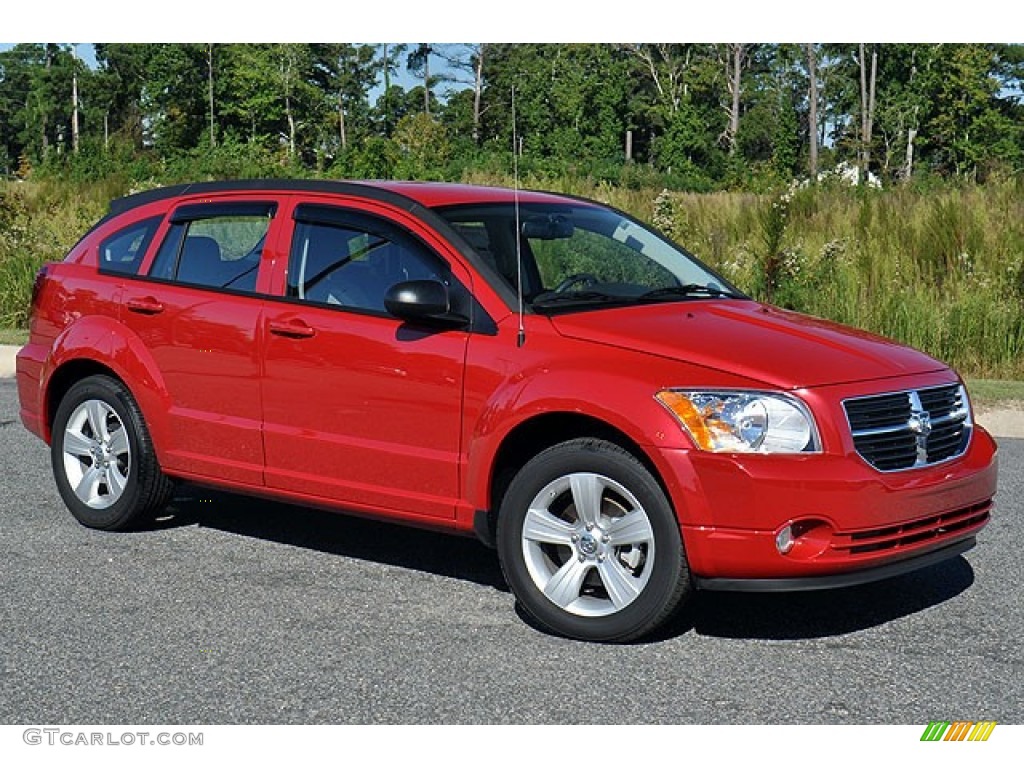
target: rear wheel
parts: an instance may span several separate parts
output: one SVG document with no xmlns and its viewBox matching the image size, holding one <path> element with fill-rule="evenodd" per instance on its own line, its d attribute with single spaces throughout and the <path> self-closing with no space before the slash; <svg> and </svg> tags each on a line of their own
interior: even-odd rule
<svg viewBox="0 0 1024 768">
<path fill-rule="evenodd" d="M 579 439 L 556 445 L 530 460 L 513 479 L 502 503 L 498 521 L 498 549 L 506 579 L 524 609 L 540 624 L 559 634 L 591 641 L 625 642 L 649 633 L 666 621 L 690 590 L 690 580 L 677 520 L 659 484 L 635 457 L 612 443 L 593 439 Z"/>
<path fill-rule="evenodd" d="M 97 375 L 81 380 L 71 387 L 58 407 L 53 424 L 51 446 L 52 467 L 59 492 L 71 512 L 85 526 L 107 530 L 124 530 L 165 506 L 173 486 L 160 470 L 145 423 L 134 399 L 122 383 L 110 377 Z"/>
</svg>

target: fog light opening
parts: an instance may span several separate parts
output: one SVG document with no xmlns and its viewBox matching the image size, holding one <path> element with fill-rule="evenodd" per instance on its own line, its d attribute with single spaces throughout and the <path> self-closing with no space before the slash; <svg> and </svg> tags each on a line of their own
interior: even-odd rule
<svg viewBox="0 0 1024 768">
<path fill-rule="evenodd" d="M 779 553 L 785 555 L 792 549 L 795 543 L 792 526 L 787 524 L 776 534 L 775 541 L 776 546 Z"/>
</svg>

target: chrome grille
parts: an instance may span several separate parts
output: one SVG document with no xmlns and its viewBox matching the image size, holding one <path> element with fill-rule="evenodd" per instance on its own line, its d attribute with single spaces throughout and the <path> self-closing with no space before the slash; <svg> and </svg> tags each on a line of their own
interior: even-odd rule
<svg viewBox="0 0 1024 768">
<path fill-rule="evenodd" d="M 957 457 L 966 450 L 972 427 L 966 393 L 960 384 L 850 399 L 843 402 L 857 452 L 872 466 L 882 471 L 898 471 L 931 465 Z"/>
</svg>

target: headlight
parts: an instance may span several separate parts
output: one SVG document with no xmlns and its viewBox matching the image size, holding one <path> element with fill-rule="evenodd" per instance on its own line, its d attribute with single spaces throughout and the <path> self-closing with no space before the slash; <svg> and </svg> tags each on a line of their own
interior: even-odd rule
<svg viewBox="0 0 1024 768">
<path fill-rule="evenodd" d="M 681 423 L 699 448 L 706 451 L 732 453 L 788 453 L 817 452 L 820 448 L 816 426 L 806 406 L 796 398 L 785 394 L 753 391 L 692 391 L 669 389 L 661 391 L 655 396 Z"/>
</svg>

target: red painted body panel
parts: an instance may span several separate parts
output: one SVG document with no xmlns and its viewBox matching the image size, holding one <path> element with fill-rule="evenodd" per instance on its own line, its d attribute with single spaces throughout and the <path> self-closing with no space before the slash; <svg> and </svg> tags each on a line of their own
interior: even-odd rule
<svg viewBox="0 0 1024 768">
<path fill-rule="evenodd" d="M 996 484 L 996 446 L 984 430 L 975 427 L 969 451 L 952 461 L 906 472 L 879 473 L 857 455 L 841 401 L 846 398 L 956 383 L 956 373 L 921 353 L 868 334 L 744 300 L 709 300 L 525 317 L 526 344 L 517 345 L 518 316 L 457 247 L 419 215 L 416 208 L 511 200 L 511 190 L 397 182 L 366 184 L 417 201 L 408 207 L 353 191 L 274 189 L 189 194 L 142 204 L 102 223 L 44 277 L 34 307 L 30 342 L 17 357 L 21 420 L 36 434 L 49 441 L 51 385 L 64 365 L 86 360 L 109 369 L 131 389 L 148 424 L 161 466 L 167 474 L 252 493 L 469 533 L 477 511 L 491 508 L 495 462 L 510 435 L 533 420 L 556 414 L 584 416 L 622 435 L 656 472 L 676 512 L 693 573 L 704 578 L 758 579 L 821 576 L 892 562 L 972 536 L 985 524 Z M 396 222 L 446 261 L 492 323 L 491 331 L 415 329 L 390 316 L 311 305 L 284 298 L 295 207 L 300 201 L 347 207 Z M 278 207 L 265 240 L 255 293 L 216 291 L 131 276 L 98 274 L 97 243 L 127 224 L 171 212 L 178 205 L 221 200 L 274 201 Z M 816 417 L 821 453 L 784 456 L 712 454 L 697 450 L 674 417 L 653 396 L 663 388 L 787 390 L 802 400 Z M 822 551 L 780 556 L 774 544 L 779 527 L 800 520 L 820 520 Z M 140 270 L 144 275 L 170 223 L 163 221 Z M 523 192 L 523 202 L 557 202 L 557 195 Z M 274 331 L 293 324 L 311 332 L 299 338 Z M 160 311 L 133 311 L 140 301 Z M 928 538 L 903 532 L 929 530 Z M 871 539 L 870 552 L 855 542 Z"/>
<path fill-rule="evenodd" d="M 260 389 L 260 349 L 255 337 L 263 315 L 263 301 L 249 297 L 222 297 L 202 289 L 172 285 L 131 284 L 124 289 L 125 302 L 158 298 L 164 310 L 154 315 L 123 310 L 121 322 L 129 337 L 137 336 L 163 376 L 163 384 L 169 395 L 168 430 L 161 459 L 167 472 L 184 471 L 210 477 L 262 484 L 263 458 Z"/>
<path fill-rule="evenodd" d="M 564 335 L 680 359 L 717 370 L 728 370 L 776 388 L 789 389 L 855 381 L 863 381 L 944 370 L 946 366 L 921 353 L 888 340 L 819 319 L 759 304 L 732 300 L 683 305 L 653 305 L 610 310 L 605 313 L 582 313 L 556 318 L 555 325 Z"/>
<path fill-rule="evenodd" d="M 337 323 L 338 311 L 329 308 L 274 305 L 268 310 L 266 322 L 298 322 L 316 331 L 311 338 L 290 338 L 267 334 L 265 343 L 264 424 L 267 487 L 314 494 L 341 503 L 366 505 L 453 519 L 459 490 L 459 434 L 466 333 L 457 331 L 428 335 L 400 328 L 399 320 L 350 313 L 343 324 Z"/>
</svg>

